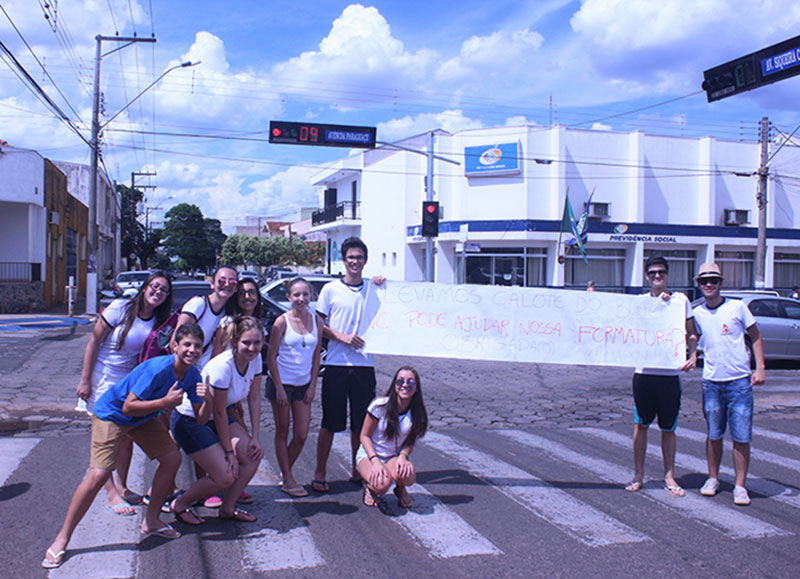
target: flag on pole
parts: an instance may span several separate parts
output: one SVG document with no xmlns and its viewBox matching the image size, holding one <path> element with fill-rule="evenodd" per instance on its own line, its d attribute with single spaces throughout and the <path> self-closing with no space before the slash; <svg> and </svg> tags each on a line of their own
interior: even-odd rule
<svg viewBox="0 0 800 579">
<path fill-rule="evenodd" d="M 577 232 L 581 241 L 584 245 L 587 243 L 588 235 L 588 222 L 590 205 L 595 189 L 593 189 L 589 197 L 585 203 L 583 212 L 577 223 Z"/>
<path fill-rule="evenodd" d="M 565 205 L 562 219 L 561 232 L 569 233 L 573 235 L 573 239 L 567 242 L 568 245 L 577 245 L 587 266 L 588 262 L 583 242 L 581 238 L 571 205 L 567 194 L 565 198 Z"/>
</svg>

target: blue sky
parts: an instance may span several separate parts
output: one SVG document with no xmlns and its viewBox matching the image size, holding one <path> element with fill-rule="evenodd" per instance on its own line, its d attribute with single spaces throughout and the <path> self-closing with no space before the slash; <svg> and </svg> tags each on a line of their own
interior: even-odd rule
<svg viewBox="0 0 800 579">
<path fill-rule="evenodd" d="M 148 203 L 168 207 L 183 200 L 197 204 L 207 216 L 220 218 L 227 231 L 247 214 L 290 218 L 298 207 L 317 204 L 310 178 L 323 164 L 341 157 L 345 150 L 271 145 L 264 142 L 270 118 L 378 126 L 378 138 L 389 142 L 439 127 L 451 131 L 472 127 L 556 123 L 584 128 L 756 140 L 758 119 L 767 115 L 779 130 L 789 134 L 800 122 L 799 77 L 710 104 L 699 90 L 703 70 L 800 34 L 800 6 L 790 0 L 663 0 L 657 3 L 640 0 L 458 1 L 383 0 L 364 4 L 328 1 L 86 0 L 0 0 L 0 39 L 84 133 L 91 116 L 91 84 L 96 34 L 156 36 L 158 43 L 133 45 L 103 59 L 101 79 L 107 120 L 166 69 L 184 60 L 203 61 L 196 67 L 174 71 L 109 125 L 104 137 L 104 161 L 113 178 L 129 185 L 131 171 L 158 173 Z M 0 65 L 0 139 L 54 159 L 89 163 L 88 147 L 56 118 L 11 71 L 5 57 Z M 187 135 L 212 135 L 215 139 L 198 139 Z"/>
</svg>

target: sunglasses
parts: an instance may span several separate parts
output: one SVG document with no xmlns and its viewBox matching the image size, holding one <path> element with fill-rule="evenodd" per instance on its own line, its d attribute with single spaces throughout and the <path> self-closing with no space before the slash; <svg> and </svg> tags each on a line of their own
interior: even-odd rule
<svg viewBox="0 0 800 579">
<path fill-rule="evenodd" d="M 712 285 L 719 285 L 721 281 L 721 277 L 704 277 L 699 280 L 699 285 L 702 286 L 711 284 Z"/>
<path fill-rule="evenodd" d="M 662 277 L 666 276 L 669 272 L 668 271 L 664 269 L 659 269 L 661 270 L 654 270 L 648 271 L 646 275 L 651 278 L 656 276 L 658 275 Z"/>
<path fill-rule="evenodd" d="M 416 382 L 413 378 L 406 380 L 402 378 L 397 378 L 394 383 L 396 387 L 401 387 L 405 385 L 408 385 L 408 387 L 413 388 L 416 386 Z"/>
<path fill-rule="evenodd" d="M 253 297 L 257 295 L 257 290 L 253 289 L 247 289 L 245 290 L 239 290 L 237 296 Z"/>
<path fill-rule="evenodd" d="M 170 290 L 168 286 L 157 284 L 149 284 L 148 288 L 149 287 L 153 293 L 158 294 L 163 294 L 168 296 L 170 294 Z"/>
<path fill-rule="evenodd" d="M 217 283 L 219 286 L 223 286 L 228 285 L 235 286 L 238 284 L 238 280 L 235 278 L 231 278 L 229 279 L 224 277 L 220 277 L 219 279 L 218 277 Z"/>
</svg>

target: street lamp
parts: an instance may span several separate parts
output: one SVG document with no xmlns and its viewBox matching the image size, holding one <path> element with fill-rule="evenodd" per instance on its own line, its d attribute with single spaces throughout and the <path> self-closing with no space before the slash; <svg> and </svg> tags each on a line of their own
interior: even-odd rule
<svg viewBox="0 0 800 579">
<path fill-rule="evenodd" d="M 199 63 L 186 62 L 170 67 L 107 121 L 101 125 L 99 121 L 100 95 L 100 69 L 102 58 L 136 42 L 155 42 L 155 38 L 146 38 L 97 35 L 93 95 L 93 102 L 90 149 L 91 149 L 89 195 L 89 220 L 87 290 L 86 311 L 92 313 L 97 310 L 97 277 L 98 273 L 102 274 L 102 255 L 97 252 L 98 235 L 97 230 L 97 193 L 98 165 L 100 149 L 99 138 L 102 130 L 169 73 L 179 68 L 184 68 L 194 66 Z M 101 54 L 102 40 L 127 43 L 104 54 Z"/>
</svg>

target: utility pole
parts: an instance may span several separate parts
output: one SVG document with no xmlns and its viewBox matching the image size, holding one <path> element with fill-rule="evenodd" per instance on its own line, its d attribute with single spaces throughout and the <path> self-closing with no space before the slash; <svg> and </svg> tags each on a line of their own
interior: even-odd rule
<svg viewBox="0 0 800 579">
<path fill-rule="evenodd" d="M 767 191 L 769 152 L 769 122 L 767 117 L 762 117 L 760 124 L 760 165 L 757 173 L 759 178 L 757 194 L 758 220 L 758 233 L 756 257 L 755 289 L 765 289 L 766 249 L 767 207 Z"/>
<path fill-rule="evenodd" d="M 99 139 L 101 128 L 99 121 L 100 89 L 100 74 L 102 58 L 126 47 L 136 42 L 143 42 L 156 43 L 156 38 L 146 38 L 96 35 L 96 48 L 93 90 L 93 102 L 90 146 L 91 150 L 89 190 L 89 223 L 87 288 L 86 309 L 87 313 L 96 313 L 97 306 L 98 274 L 102 275 L 102 255 L 98 253 L 97 208 L 97 203 L 99 147 Z M 102 55 L 102 44 L 103 40 L 108 41 L 127 43 Z"/>
<path fill-rule="evenodd" d="M 426 201 L 433 201 L 434 193 L 434 142 L 434 131 L 428 132 L 427 147 L 427 157 L 426 188 Z M 427 236 L 426 241 L 425 282 L 433 282 L 435 279 L 434 269 L 435 261 L 433 253 L 434 249 L 433 237 Z"/>
</svg>

